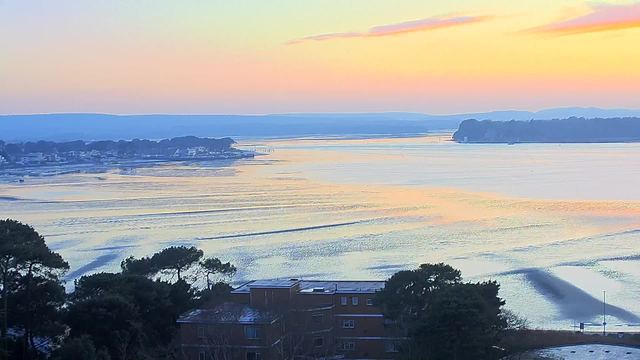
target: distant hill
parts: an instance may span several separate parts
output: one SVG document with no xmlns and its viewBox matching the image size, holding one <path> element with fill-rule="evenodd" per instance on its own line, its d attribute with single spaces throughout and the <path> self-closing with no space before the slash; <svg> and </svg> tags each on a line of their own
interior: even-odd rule
<svg viewBox="0 0 640 360">
<path fill-rule="evenodd" d="M 193 135 L 201 137 L 283 137 L 313 135 L 393 134 L 407 134 L 424 133 L 429 130 L 428 124 L 424 122 L 383 117 L 373 118 L 354 118 L 330 115 L 318 118 L 289 115 L 242 116 L 238 115 L 144 115 L 122 116 L 99 114 L 47 114 L 35 115 L 0 116 L 0 139 L 13 142 L 37 140 L 69 141 L 79 139 L 92 140 L 146 138 L 151 139 L 159 139 L 180 136 Z M 455 129 L 458 123 L 452 124 L 448 128 Z"/>
<path fill-rule="evenodd" d="M 468 114 L 438 115 L 394 112 L 388 113 L 326 114 L 282 114 L 249 116 L 245 115 L 132 115 L 124 116 L 104 114 L 59 114 L 13 115 L 0 116 L 0 139 L 13 142 L 32 141 L 41 139 L 54 141 L 124 139 L 144 138 L 159 139 L 190 135 L 205 137 L 280 137 L 322 135 L 401 135 L 423 133 L 434 130 L 457 129 L 461 121 L 472 118 L 484 120 L 521 120 L 563 118 L 572 116 L 583 117 L 615 117 L 640 116 L 640 110 L 585 108 L 557 108 L 537 112 L 517 111 L 502 111 Z"/>
<path fill-rule="evenodd" d="M 612 118 L 597 118 L 591 119 L 571 117 L 565 119 L 518 121 L 492 121 L 488 120 L 480 121 L 473 119 L 463 121 L 453 136 L 454 141 L 462 142 L 503 143 L 532 142 L 552 142 L 556 143 L 583 142 L 587 143 L 594 142 L 640 142 L 640 117 Z"/>
</svg>

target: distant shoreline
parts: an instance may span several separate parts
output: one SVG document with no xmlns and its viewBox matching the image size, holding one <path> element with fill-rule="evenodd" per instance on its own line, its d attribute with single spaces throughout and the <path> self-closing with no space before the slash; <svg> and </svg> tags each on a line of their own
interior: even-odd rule
<svg viewBox="0 0 640 360">
<path fill-rule="evenodd" d="M 248 153 L 224 158 L 188 158 L 144 159 L 126 160 L 121 162 L 105 163 L 80 163 L 54 164 L 7 166 L 0 166 L 0 177 L 8 177 L 21 179 L 27 177 L 49 177 L 73 174 L 103 174 L 115 169 L 126 170 L 175 163 L 208 163 L 206 162 L 218 163 L 224 167 L 224 160 L 232 161 L 244 159 L 248 159 L 267 154 L 253 153 Z"/>
<path fill-rule="evenodd" d="M 112 166 L 130 162 L 195 161 L 201 161 L 250 158 L 255 156 L 255 152 L 235 149 L 231 147 L 236 142 L 228 137 L 219 139 L 211 138 L 200 138 L 193 136 L 187 136 L 161 140 L 135 139 L 130 141 L 122 140 L 117 141 L 107 140 L 88 142 L 80 140 L 64 142 L 41 141 L 21 143 L 6 143 L 0 139 L 0 169 L 27 169 L 51 166 L 93 165 L 98 166 Z"/>
<path fill-rule="evenodd" d="M 214 156 L 192 157 L 150 157 L 146 158 L 142 157 L 133 159 L 117 159 L 119 160 L 123 160 L 122 164 L 120 161 L 106 162 L 93 162 L 89 161 L 85 162 L 55 163 L 49 163 L 25 165 L 12 163 L 10 164 L 0 165 L 0 171 L 6 169 L 21 169 L 63 166 L 76 166 L 80 165 L 91 166 L 105 166 L 126 164 L 127 162 L 138 163 L 152 163 L 175 162 L 202 161 L 231 160 L 236 159 L 251 158 L 264 154 L 260 154 L 249 151 L 238 152 L 237 150 L 233 153 L 229 153 L 225 156 Z"/>
</svg>

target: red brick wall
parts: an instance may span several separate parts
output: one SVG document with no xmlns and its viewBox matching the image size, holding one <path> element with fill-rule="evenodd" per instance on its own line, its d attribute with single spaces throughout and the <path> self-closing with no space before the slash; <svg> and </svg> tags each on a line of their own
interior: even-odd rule
<svg viewBox="0 0 640 360">
<path fill-rule="evenodd" d="M 337 337 L 385 337 L 390 335 L 384 326 L 382 317 L 362 317 L 336 316 L 336 330 L 335 332 Z M 342 328 L 342 320 L 353 320 L 355 323 L 355 328 Z"/>
<path fill-rule="evenodd" d="M 381 309 L 375 306 L 371 306 L 367 305 L 367 299 L 373 299 L 376 294 L 364 294 L 336 294 L 334 295 L 336 307 L 336 314 L 381 314 Z M 354 297 L 358 297 L 358 305 L 353 305 L 352 300 Z M 346 297 L 347 301 L 347 305 L 342 305 L 342 297 Z"/>
<path fill-rule="evenodd" d="M 339 353 L 344 353 L 347 358 L 364 358 L 387 359 L 393 357 L 394 353 L 385 353 L 385 339 L 338 339 L 342 337 L 353 338 L 384 338 L 393 336 L 384 325 L 384 319 L 380 316 L 348 316 L 352 315 L 381 315 L 379 307 L 367 305 L 367 298 L 373 299 L 375 294 L 356 293 L 352 294 L 299 293 L 297 288 L 287 289 L 260 289 L 252 288 L 250 294 L 234 294 L 234 301 L 245 303 L 250 301 L 252 306 L 258 308 L 278 309 L 290 311 L 282 321 L 286 322 L 285 333 L 291 333 L 291 345 L 297 344 L 303 346 L 303 352 L 308 355 L 329 356 Z M 229 325 L 224 325 L 229 343 L 235 346 L 268 346 L 283 336 L 281 324 L 261 325 L 261 340 L 245 340 L 244 324 Z M 197 324 L 181 324 L 183 344 L 200 344 L 208 342 L 197 337 Z M 343 352 L 340 347 L 341 342 L 353 342 L 356 350 Z M 342 320 L 355 320 L 355 329 L 342 329 Z M 313 341 L 316 336 L 323 336 L 323 347 L 315 347 Z M 312 316 L 317 313 L 322 313 L 322 322 L 316 325 Z M 266 349 L 260 352 L 263 360 L 268 359 Z M 341 297 L 347 297 L 347 305 L 341 305 Z M 353 305 L 352 297 L 358 297 L 358 305 Z M 214 325 L 214 329 L 219 329 L 220 325 Z M 244 360 L 244 350 L 240 356 Z M 196 351 L 194 360 L 198 356 Z M 304 309 L 311 311 L 298 311 Z M 297 336 L 297 340 L 292 339 Z"/>
<path fill-rule="evenodd" d="M 385 348 L 384 341 L 380 340 L 361 340 L 357 339 L 349 340 L 336 339 L 336 344 L 339 350 L 342 342 L 353 342 L 355 346 L 355 349 L 351 351 L 339 351 L 339 353 L 344 354 L 346 358 L 358 358 L 389 359 L 394 357 L 395 353 L 386 353 Z"/>
<path fill-rule="evenodd" d="M 251 306 L 260 309 L 273 309 L 290 307 L 291 305 L 292 289 L 270 289 L 252 288 L 250 291 Z"/>
</svg>

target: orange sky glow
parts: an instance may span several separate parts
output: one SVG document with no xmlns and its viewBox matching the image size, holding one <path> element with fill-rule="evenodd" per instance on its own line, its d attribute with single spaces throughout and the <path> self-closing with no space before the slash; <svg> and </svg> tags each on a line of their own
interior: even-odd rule
<svg viewBox="0 0 640 360">
<path fill-rule="evenodd" d="M 143 1 L 95 1 L 63 0 L 52 2 L 29 0 L 6 0 L 0 3 L 0 43 L 4 50 L 0 59 L 0 114 L 64 112 L 101 112 L 119 114 L 159 113 L 254 114 L 304 112 L 349 112 L 406 111 L 438 114 L 511 109 L 530 110 L 563 106 L 592 106 L 640 109 L 640 3 L 628 1 L 585 2 L 581 0 L 512 2 L 504 0 L 457 2 L 441 1 L 417 2 L 370 0 L 297 2 L 292 0 L 213 2 L 202 0 L 183 2 L 173 0 Z"/>
</svg>

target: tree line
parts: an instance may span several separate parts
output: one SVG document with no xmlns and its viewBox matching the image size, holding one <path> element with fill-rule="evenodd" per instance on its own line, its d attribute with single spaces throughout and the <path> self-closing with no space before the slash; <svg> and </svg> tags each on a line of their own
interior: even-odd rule
<svg viewBox="0 0 640 360">
<path fill-rule="evenodd" d="M 640 118 L 635 117 L 615 118 L 596 118 L 590 119 L 571 117 L 564 119 L 520 121 L 497 121 L 469 119 L 461 122 L 458 129 L 453 136 L 453 140 L 460 142 L 494 142 L 498 143 L 521 142 L 609 142 L 640 141 Z"/>
<path fill-rule="evenodd" d="M 155 359 L 176 359 L 180 358 L 179 330 L 176 321 L 180 314 L 190 309 L 229 300 L 231 287 L 226 281 L 235 274 L 236 269 L 231 263 L 222 263 L 218 258 L 204 258 L 203 251 L 194 247 L 176 246 L 167 248 L 149 257 L 124 259 L 121 264 L 122 271 L 117 273 L 99 273 L 83 276 L 74 282 L 74 292 L 65 293 L 63 277 L 70 266 L 59 254 L 49 249 L 44 240 L 32 227 L 14 220 L 0 220 L 0 275 L 2 290 L 2 311 L 0 359 L 56 359 L 60 360 Z M 206 280 L 204 286 L 197 286 L 198 279 Z"/>
<path fill-rule="evenodd" d="M 120 154 L 162 154 L 169 155 L 177 149 L 202 146 L 211 151 L 222 151 L 227 150 L 236 142 L 228 137 L 218 139 L 212 138 L 202 138 L 194 136 L 185 136 L 157 141 L 145 139 L 134 139 L 130 141 L 122 140 L 118 141 L 106 140 L 87 142 L 80 140 L 64 142 L 57 142 L 40 140 L 36 142 L 14 143 L 6 144 L 0 140 L 0 150 L 11 156 L 30 153 L 43 153 L 47 154 L 60 153 L 67 153 L 73 151 L 91 151 L 95 150 L 103 152 L 114 151 Z"/>
</svg>

